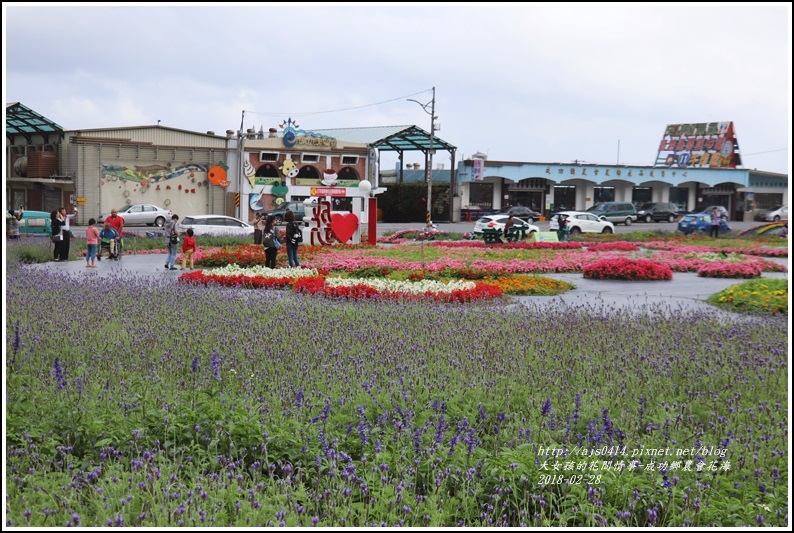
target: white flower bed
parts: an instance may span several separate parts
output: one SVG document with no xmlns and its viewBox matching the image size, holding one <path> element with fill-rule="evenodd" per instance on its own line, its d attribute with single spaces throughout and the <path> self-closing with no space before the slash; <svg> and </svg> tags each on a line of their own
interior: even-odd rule
<svg viewBox="0 0 794 533">
<path fill-rule="evenodd" d="M 451 281 L 446 283 L 442 281 L 435 280 L 403 281 L 393 280 L 382 278 L 342 278 L 330 277 L 326 279 L 326 285 L 334 287 L 344 286 L 365 285 L 372 287 L 380 291 L 387 291 L 399 293 L 423 294 L 429 291 L 440 293 L 450 293 L 457 290 L 473 289 L 476 285 L 473 281 Z"/>
<path fill-rule="evenodd" d="M 318 275 L 317 269 L 297 268 L 283 268 L 273 269 L 259 265 L 243 268 L 236 264 L 237 263 L 206 271 L 210 274 L 222 276 L 233 276 L 242 275 L 254 277 L 281 278 L 313 277 Z"/>
</svg>

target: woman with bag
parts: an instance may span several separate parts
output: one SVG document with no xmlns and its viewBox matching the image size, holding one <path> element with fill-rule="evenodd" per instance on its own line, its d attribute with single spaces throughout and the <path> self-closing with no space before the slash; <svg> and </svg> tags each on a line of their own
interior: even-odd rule
<svg viewBox="0 0 794 533">
<path fill-rule="evenodd" d="M 278 250 L 281 247 L 280 232 L 275 225 L 275 217 L 272 215 L 268 215 L 263 230 L 262 239 L 265 255 L 265 266 L 274 269 L 276 268 L 276 258 Z"/>
<path fill-rule="evenodd" d="M 173 214 L 170 221 L 164 227 L 165 242 L 168 253 L 166 261 L 165 268 L 171 270 L 178 270 L 174 265 L 177 257 L 179 240 L 179 232 L 178 215 Z"/>
<path fill-rule="evenodd" d="M 286 230 L 286 249 L 289 266 L 295 268 L 300 268 L 300 263 L 297 254 L 299 245 L 302 243 L 302 232 L 301 228 L 295 220 L 295 215 L 291 210 L 287 210 L 284 215 L 284 219 L 287 223 Z"/>
<path fill-rule="evenodd" d="M 53 260 L 57 262 L 60 261 L 63 235 L 62 228 L 65 223 L 65 219 L 61 215 L 60 210 L 55 210 L 51 212 L 50 220 L 51 222 L 51 239 L 54 245 Z"/>
</svg>

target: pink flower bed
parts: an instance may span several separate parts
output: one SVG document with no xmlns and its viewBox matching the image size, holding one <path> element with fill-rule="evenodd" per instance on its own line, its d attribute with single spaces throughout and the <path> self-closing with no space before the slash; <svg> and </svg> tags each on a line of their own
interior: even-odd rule
<svg viewBox="0 0 794 533">
<path fill-rule="evenodd" d="M 760 276 L 764 269 L 757 263 L 744 262 L 746 263 L 714 263 L 703 265 L 697 270 L 698 276 L 704 277 L 723 278 L 737 278 L 752 279 Z"/>
</svg>

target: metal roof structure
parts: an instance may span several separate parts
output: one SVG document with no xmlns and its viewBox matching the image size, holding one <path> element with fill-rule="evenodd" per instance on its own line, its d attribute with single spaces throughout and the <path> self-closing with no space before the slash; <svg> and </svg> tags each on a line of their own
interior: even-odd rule
<svg viewBox="0 0 794 533">
<path fill-rule="evenodd" d="M 57 124 L 17 102 L 13 102 L 6 105 L 6 134 L 9 139 L 16 135 L 23 135 L 29 140 L 32 135 L 37 134 L 45 135 L 52 134 L 58 134 L 63 137 L 63 128 Z"/>
<path fill-rule="evenodd" d="M 369 145 L 381 151 L 393 151 L 401 153 L 407 151 L 421 151 L 426 153 L 430 148 L 430 133 L 414 125 L 399 125 L 394 126 L 347 128 L 312 130 L 316 132 L 339 140 Z M 456 147 L 433 135 L 432 147 L 434 151 L 438 150 L 455 151 Z"/>
</svg>

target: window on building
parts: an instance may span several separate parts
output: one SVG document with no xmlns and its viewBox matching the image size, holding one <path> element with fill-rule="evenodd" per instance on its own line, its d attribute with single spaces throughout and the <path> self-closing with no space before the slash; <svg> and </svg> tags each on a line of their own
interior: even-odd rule
<svg viewBox="0 0 794 533">
<path fill-rule="evenodd" d="M 341 169 L 338 173 L 338 180 L 346 180 L 359 181 L 359 175 L 357 171 L 353 168 L 349 167 L 346 167 Z"/>
<path fill-rule="evenodd" d="M 782 193 L 755 193 L 754 197 L 755 205 L 755 209 L 761 209 L 768 210 L 782 205 L 786 203 Z"/>
<path fill-rule="evenodd" d="M 554 186 L 554 201 L 552 207 L 552 211 L 567 210 L 576 210 L 576 186 Z"/>
<path fill-rule="evenodd" d="M 648 187 L 634 187 L 632 190 L 632 202 L 636 208 L 647 203 L 652 203 L 652 188 Z"/>
<path fill-rule="evenodd" d="M 470 183 L 469 195 L 470 197 L 469 205 L 485 209 L 493 209 L 493 183 Z"/>
<path fill-rule="evenodd" d="M 320 172 L 314 167 L 310 165 L 303 165 L 300 169 L 296 179 L 301 179 L 320 180 Z"/>
<path fill-rule="evenodd" d="M 669 187 L 669 201 L 675 205 L 677 211 L 682 212 L 688 212 L 688 203 L 689 189 L 685 187 Z"/>
<path fill-rule="evenodd" d="M 257 177 L 276 178 L 280 177 L 278 169 L 276 165 L 268 163 L 266 163 L 257 168 L 255 175 Z"/>
<path fill-rule="evenodd" d="M 601 202 L 610 202 L 615 200 L 615 192 L 614 187 L 594 187 L 594 200 L 596 203 Z"/>
</svg>

